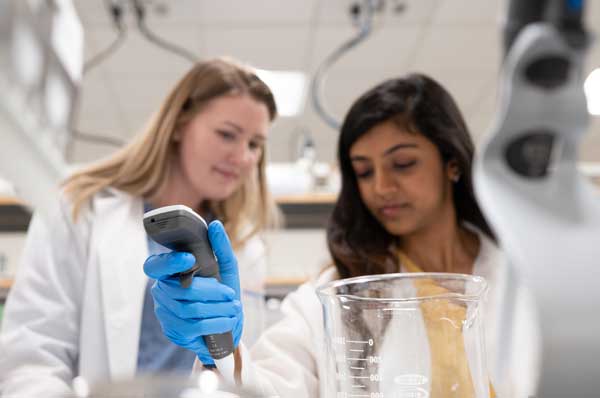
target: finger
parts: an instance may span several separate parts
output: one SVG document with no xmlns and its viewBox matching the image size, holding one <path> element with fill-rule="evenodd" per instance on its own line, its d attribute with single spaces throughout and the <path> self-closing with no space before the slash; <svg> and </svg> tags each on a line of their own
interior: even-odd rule
<svg viewBox="0 0 600 398">
<path fill-rule="evenodd" d="M 214 361 L 208 352 L 208 349 L 197 327 L 197 322 L 192 322 L 180 319 L 162 305 L 158 304 L 155 307 L 155 313 L 160 322 L 163 332 L 168 339 L 175 344 L 190 350 L 194 351 L 203 364 L 214 364 Z"/>
<path fill-rule="evenodd" d="M 189 344 L 195 338 L 199 336 L 199 335 L 195 329 L 195 321 L 191 321 L 182 319 L 172 312 L 165 306 L 156 302 L 154 310 L 156 316 L 159 321 L 163 332 L 173 343 L 183 346 Z"/>
<path fill-rule="evenodd" d="M 155 307 L 155 311 L 157 318 L 161 320 L 161 325 L 164 325 L 163 331 L 167 336 L 178 344 L 188 344 L 193 341 L 196 337 L 201 336 L 224 333 L 232 331 L 236 324 L 236 317 L 223 317 L 195 320 L 182 319 L 165 307 L 165 306 L 159 305 Z"/>
<path fill-rule="evenodd" d="M 204 319 L 196 322 L 196 326 L 199 334 L 203 336 L 215 334 L 219 334 L 232 331 L 236 323 L 236 317 L 220 317 L 216 318 Z"/>
<path fill-rule="evenodd" d="M 222 302 L 212 302 L 208 303 L 202 302 L 193 302 L 176 300 L 170 297 L 162 289 L 155 289 L 152 293 L 155 300 L 179 317 L 183 319 L 193 320 L 220 317 L 229 317 L 236 316 L 241 310 L 241 303 L 237 300 Z"/>
<path fill-rule="evenodd" d="M 185 288 L 181 287 L 179 281 L 171 279 L 157 281 L 151 290 L 160 289 L 170 298 L 176 300 L 194 302 L 211 302 L 230 301 L 236 298 L 236 294 L 232 289 L 213 278 L 208 278 L 194 277 L 189 288 Z"/>
<path fill-rule="evenodd" d="M 212 222 L 211 222 L 208 228 L 208 236 L 219 265 L 220 274 L 222 283 L 230 287 L 236 291 L 238 300 L 240 297 L 240 287 L 237 260 L 232 248 L 229 238 L 221 222 L 217 220 Z"/>
<path fill-rule="evenodd" d="M 161 280 L 166 279 L 178 273 L 190 269 L 195 263 L 195 258 L 191 253 L 181 252 L 171 252 L 150 256 L 144 263 L 144 271 L 149 278 Z"/>
<path fill-rule="evenodd" d="M 237 299 L 229 302 L 199 303 L 185 303 L 177 302 L 182 306 L 178 309 L 190 319 L 209 319 L 223 317 L 236 317 L 241 311 L 241 304 Z"/>
<path fill-rule="evenodd" d="M 201 350 L 197 350 L 195 351 L 198 358 L 203 365 L 213 365 L 215 364 L 214 360 L 208 351 L 202 337 L 199 337 L 195 343 L 195 344 L 200 345 L 205 348 Z"/>
</svg>

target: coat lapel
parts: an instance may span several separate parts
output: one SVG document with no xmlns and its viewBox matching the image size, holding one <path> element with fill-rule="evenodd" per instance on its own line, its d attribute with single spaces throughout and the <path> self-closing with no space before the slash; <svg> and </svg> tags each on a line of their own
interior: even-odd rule
<svg viewBox="0 0 600 398">
<path fill-rule="evenodd" d="M 110 191 L 111 196 L 99 198 L 95 201 L 96 221 L 98 226 L 99 248 L 99 269 L 101 285 L 102 309 L 104 316 L 108 361 L 111 379 L 133 377 L 136 371 L 141 319 L 143 301 L 147 279 L 143 271 L 143 264 L 148 254 L 146 235 L 143 229 L 143 206 L 141 201 L 119 192 Z"/>
</svg>

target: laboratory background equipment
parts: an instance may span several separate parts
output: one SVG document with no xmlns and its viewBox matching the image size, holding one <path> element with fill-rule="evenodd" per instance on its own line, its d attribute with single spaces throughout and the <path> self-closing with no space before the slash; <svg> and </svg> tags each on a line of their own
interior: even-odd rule
<svg viewBox="0 0 600 398">
<path fill-rule="evenodd" d="M 320 396 L 346 398 L 359 397 L 430 398 L 489 398 L 490 394 L 482 325 L 482 306 L 487 288 L 487 282 L 481 277 L 456 274 L 432 273 L 406 273 L 366 276 L 332 281 L 316 289 L 322 305 L 327 349 L 325 373 Z"/>
<path fill-rule="evenodd" d="M 43 212 L 53 207 L 57 185 L 68 173 L 63 154 L 71 138 L 70 126 L 72 122 L 81 74 L 83 51 L 83 30 L 72 3 L 67 1 L 56 2 L 38 1 L 3 1 L 0 5 L 0 99 L 0 127 L 3 153 L 0 157 L 1 174 L 13 183 L 17 194 L 27 203 Z"/>
</svg>

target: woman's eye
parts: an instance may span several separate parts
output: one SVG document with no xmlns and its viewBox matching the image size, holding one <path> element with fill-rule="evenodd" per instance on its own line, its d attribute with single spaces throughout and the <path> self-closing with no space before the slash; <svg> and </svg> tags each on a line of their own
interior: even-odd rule
<svg viewBox="0 0 600 398">
<path fill-rule="evenodd" d="M 227 131 L 221 130 L 217 130 L 217 133 L 224 139 L 228 141 L 232 141 L 235 140 L 236 136 L 235 134 Z"/>
<path fill-rule="evenodd" d="M 372 171 L 370 170 L 365 170 L 363 171 L 355 171 L 355 172 L 357 179 L 364 179 L 368 178 L 372 175 Z"/>
<path fill-rule="evenodd" d="M 261 148 L 262 150 L 262 144 L 258 142 L 251 141 L 249 144 L 249 149 L 252 151 L 259 151 Z"/>
<path fill-rule="evenodd" d="M 412 161 L 408 162 L 395 162 L 394 164 L 394 168 L 400 170 L 404 170 L 409 168 L 413 166 L 418 162 L 415 161 Z"/>
</svg>

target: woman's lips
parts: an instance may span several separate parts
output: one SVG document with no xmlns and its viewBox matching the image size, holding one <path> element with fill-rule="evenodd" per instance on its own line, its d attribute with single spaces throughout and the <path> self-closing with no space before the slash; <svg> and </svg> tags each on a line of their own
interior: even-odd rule
<svg viewBox="0 0 600 398">
<path fill-rule="evenodd" d="M 383 216 L 387 218 L 392 218 L 396 216 L 403 211 L 407 209 L 408 209 L 409 205 L 407 204 L 391 204 L 393 205 L 388 205 L 380 207 L 379 209 L 379 213 Z"/>
<path fill-rule="evenodd" d="M 234 171 L 225 170 L 217 167 L 214 167 L 214 169 L 217 173 L 221 175 L 227 179 L 234 180 L 238 179 L 240 174 Z"/>
</svg>

